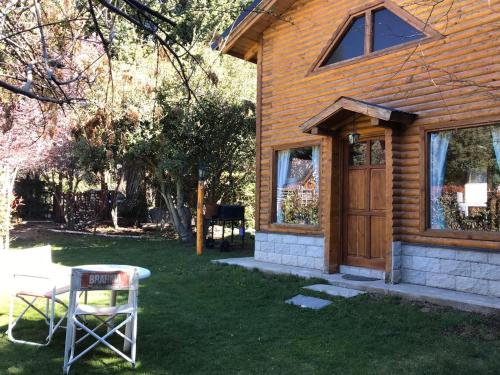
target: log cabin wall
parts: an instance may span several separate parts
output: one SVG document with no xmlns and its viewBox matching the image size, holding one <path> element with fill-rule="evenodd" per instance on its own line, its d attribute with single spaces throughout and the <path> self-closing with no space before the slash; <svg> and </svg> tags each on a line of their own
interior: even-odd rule
<svg viewBox="0 0 500 375">
<path fill-rule="evenodd" d="M 500 235 L 486 240 L 429 235 L 422 230 L 425 212 L 423 208 L 423 167 L 425 151 L 422 147 L 423 130 L 500 121 L 499 89 L 500 53 L 500 1 L 451 1 L 436 2 L 435 6 L 425 6 L 430 2 L 392 1 L 443 35 L 435 40 L 340 66 L 309 72 L 334 33 L 342 24 L 350 10 L 368 4 L 360 0 L 299 0 L 281 17 L 286 21 L 278 21 L 264 31 L 258 64 L 260 71 L 260 112 L 258 141 L 260 145 L 260 161 L 258 187 L 258 213 L 257 226 L 260 231 L 317 236 L 326 235 L 335 226 L 329 213 L 329 206 L 335 207 L 334 189 L 331 185 L 336 141 L 331 137 L 303 134 L 298 127 L 343 95 L 417 114 L 418 120 L 393 137 L 393 180 L 392 215 L 394 240 L 408 243 L 488 249 L 500 249 Z M 320 207 L 321 225 L 317 228 L 273 225 L 272 192 L 273 151 L 277 148 L 318 142 L 322 145 Z"/>
</svg>

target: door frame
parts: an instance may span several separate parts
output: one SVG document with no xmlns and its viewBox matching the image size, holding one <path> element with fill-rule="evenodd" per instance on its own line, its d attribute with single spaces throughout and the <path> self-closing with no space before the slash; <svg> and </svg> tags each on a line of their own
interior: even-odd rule
<svg viewBox="0 0 500 375">
<path fill-rule="evenodd" d="M 341 170 L 342 190 L 341 197 L 342 205 L 341 220 L 342 224 L 341 233 L 341 242 L 340 246 L 341 254 L 341 264 L 346 265 L 381 270 L 385 270 L 385 251 L 382 255 L 382 257 L 375 260 L 359 258 L 360 259 L 350 259 L 347 250 L 347 231 L 348 225 L 347 220 L 347 213 L 348 209 L 345 204 L 348 192 L 347 177 L 349 169 L 349 142 L 344 136 L 341 140 L 342 154 L 342 166 Z M 381 166 L 372 168 L 371 159 L 371 142 L 379 140 L 385 142 L 385 133 L 379 133 L 360 137 L 359 143 L 368 142 L 368 147 L 366 151 L 367 161 L 367 167 L 356 169 L 375 169 L 384 170 L 384 173 L 387 174 L 387 152 L 385 152 L 385 163 Z M 367 247 L 371 241 L 371 221 L 365 224 L 366 237 L 365 244 Z M 376 216 L 387 218 L 387 195 L 385 196 L 385 208 L 382 215 L 375 215 L 372 209 L 366 210 L 373 214 L 365 215 L 370 218 Z M 371 198 L 371 182 L 368 182 L 367 189 L 364 193 L 368 204 L 370 204 Z M 370 181 L 370 176 L 365 176 Z M 387 184 L 387 178 L 383 183 Z M 385 237 L 387 234 L 380 234 Z"/>
<path fill-rule="evenodd" d="M 342 254 L 343 232 L 343 175 L 342 171 L 344 160 L 344 156 L 342 150 L 343 139 L 342 132 L 338 130 L 330 133 L 329 142 L 327 143 L 328 151 L 331 156 L 331 162 L 325 177 L 327 181 L 325 195 L 326 200 L 324 220 L 325 224 L 325 271 L 329 273 L 338 273 L 340 265 L 343 264 Z M 380 131 L 361 138 L 362 139 L 385 137 L 386 151 L 386 236 L 385 268 L 386 278 L 389 279 L 392 269 L 392 251 L 394 236 L 393 203 L 394 189 L 394 153 L 393 144 L 397 142 L 399 131 L 389 126 L 385 127 L 377 127 Z"/>
</svg>

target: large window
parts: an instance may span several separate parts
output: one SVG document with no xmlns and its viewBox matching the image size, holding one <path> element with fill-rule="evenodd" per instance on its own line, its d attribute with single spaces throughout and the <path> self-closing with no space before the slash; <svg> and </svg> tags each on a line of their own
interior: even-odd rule
<svg viewBox="0 0 500 375">
<path fill-rule="evenodd" d="M 319 225 L 319 182 L 320 148 L 318 146 L 283 150 L 276 152 L 276 190 L 275 194 L 276 216 L 275 221 L 279 224 L 288 224 Z"/>
<path fill-rule="evenodd" d="M 332 47 L 321 65 L 324 66 L 337 63 L 366 55 L 399 45 L 422 39 L 429 36 L 410 23 L 409 19 L 414 18 L 398 7 L 392 10 L 384 7 L 372 7 L 353 17 L 343 26 L 337 34 L 340 35 L 333 42 Z"/>
<path fill-rule="evenodd" d="M 430 133 L 429 138 L 429 216 L 431 229 L 467 231 L 500 232 L 500 125 L 495 125 Z"/>
</svg>

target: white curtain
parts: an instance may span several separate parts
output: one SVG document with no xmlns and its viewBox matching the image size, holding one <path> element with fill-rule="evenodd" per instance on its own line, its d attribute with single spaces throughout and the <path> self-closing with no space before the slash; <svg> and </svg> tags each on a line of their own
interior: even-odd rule
<svg viewBox="0 0 500 375">
<path fill-rule="evenodd" d="M 290 150 L 284 150 L 278 152 L 277 161 L 277 194 L 276 198 L 277 210 L 277 223 L 284 223 L 284 216 L 281 207 L 283 199 L 283 189 L 285 188 L 288 177 L 290 165 L 290 157 L 291 153 Z"/>
<path fill-rule="evenodd" d="M 496 157 L 497 163 L 500 170 L 500 125 L 498 125 L 492 127 L 492 131 L 493 145 Z"/>
<path fill-rule="evenodd" d="M 312 158 L 313 170 L 313 174 L 315 181 L 315 192 L 319 194 L 319 187 L 320 179 L 319 181 L 320 169 L 320 147 L 315 145 L 312 149 Z"/>
<path fill-rule="evenodd" d="M 443 189 L 445 174 L 446 159 L 449 142 L 452 134 L 448 132 L 444 133 L 435 133 L 431 134 L 430 154 L 430 200 L 431 222 L 431 229 L 445 229 L 445 219 L 443 209 L 440 200 Z"/>
</svg>

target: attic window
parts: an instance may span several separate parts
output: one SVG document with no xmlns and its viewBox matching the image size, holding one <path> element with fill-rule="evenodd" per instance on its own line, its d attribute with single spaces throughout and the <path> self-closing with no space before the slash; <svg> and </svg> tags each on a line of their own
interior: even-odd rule
<svg viewBox="0 0 500 375">
<path fill-rule="evenodd" d="M 335 34 L 331 42 L 331 46 L 328 51 L 320 60 L 319 66 L 326 66 L 370 55 L 376 52 L 418 41 L 431 36 L 436 36 L 440 34 L 429 28 L 419 20 L 402 9 L 387 1 L 383 1 L 374 7 L 363 9 L 352 14 Z"/>
<path fill-rule="evenodd" d="M 362 16 L 355 19 L 328 59 L 324 65 L 327 65 L 353 58 L 364 55 L 365 35 L 365 16 Z"/>
<path fill-rule="evenodd" d="M 416 40 L 422 39 L 426 35 L 424 34 L 389 10 L 384 8 L 373 12 L 373 51 L 377 51 L 394 46 Z"/>
</svg>

